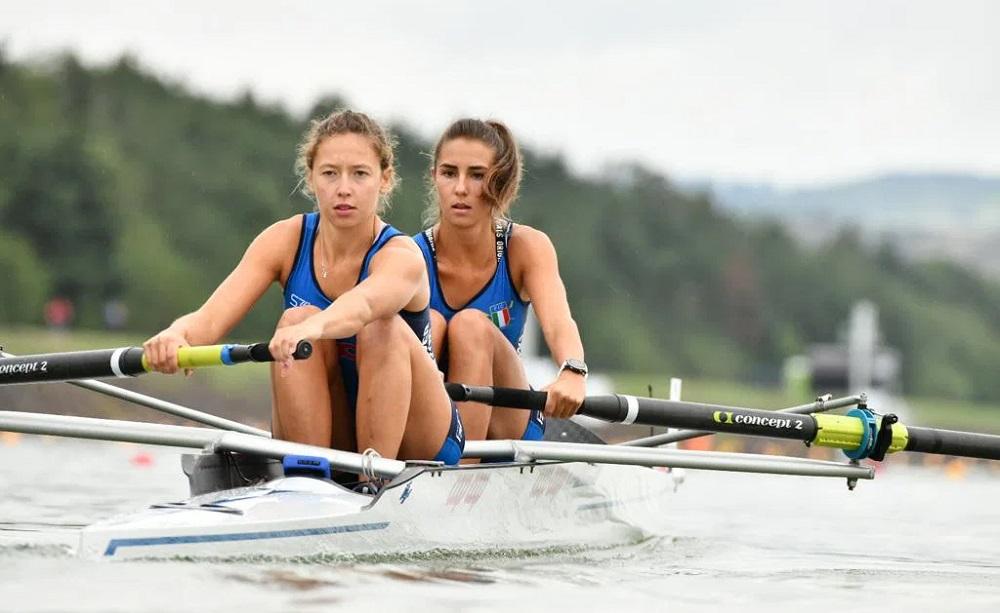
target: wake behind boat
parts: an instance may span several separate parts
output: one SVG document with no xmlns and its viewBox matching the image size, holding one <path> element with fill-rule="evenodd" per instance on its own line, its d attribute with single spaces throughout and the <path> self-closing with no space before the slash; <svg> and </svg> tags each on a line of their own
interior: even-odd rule
<svg viewBox="0 0 1000 613">
<path fill-rule="evenodd" d="M 618 445 L 605 445 L 571 421 L 550 429 L 547 441 L 477 441 L 467 443 L 464 455 L 483 459 L 479 465 L 446 466 L 438 462 L 401 461 L 275 440 L 260 430 L 230 427 L 216 417 L 83 378 L 136 376 L 147 370 L 140 348 L 0 358 L 0 384 L 66 381 L 225 429 L 176 426 L 42 414 L 0 411 L 0 430 L 201 449 L 203 453 L 184 457 L 193 497 L 92 524 L 81 531 L 78 555 L 100 559 L 293 557 L 414 554 L 442 551 L 516 551 L 617 545 L 669 533 L 669 500 L 679 481 L 663 467 L 842 478 L 851 486 L 874 475 L 872 468 L 859 462 L 901 450 L 995 458 L 1000 452 L 1000 437 L 907 427 L 868 409 L 863 396 L 828 399 L 778 412 L 614 395 L 587 399 L 580 413 L 613 421 L 696 428 Z M 660 449 L 652 446 L 718 431 L 801 440 L 846 450 L 850 463 L 827 462 L 800 458 Z M 182 348 L 178 359 L 184 368 L 269 360 L 267 347 L 259 345 Z M 449 392 L 456 400 L 472 398 L 502 406 L 532 408 L 544 401 L 544 393 L 451 385 Z M 356 492 L 332 480 L 335 470 L 384 479 L 386 484 L 376 496 Z M 856 404 L 848 415 L 807 415 Z M 310 347 L 301 345 L 296 358 L 308 358 Z"/>
</svg>

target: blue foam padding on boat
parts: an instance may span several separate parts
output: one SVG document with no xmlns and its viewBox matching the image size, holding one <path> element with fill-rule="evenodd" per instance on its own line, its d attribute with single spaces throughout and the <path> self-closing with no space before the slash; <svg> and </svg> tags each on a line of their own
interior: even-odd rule
<svg viewBox="0 0 1000 613">
<path fill-rule="evenodd" d="M 292 476 L 301 475 L 331 479 L 331 468 L 328 460 L 323 457 L 290 455 L 283 458 L 283 467 L 285 476 Z"/>
</svg>

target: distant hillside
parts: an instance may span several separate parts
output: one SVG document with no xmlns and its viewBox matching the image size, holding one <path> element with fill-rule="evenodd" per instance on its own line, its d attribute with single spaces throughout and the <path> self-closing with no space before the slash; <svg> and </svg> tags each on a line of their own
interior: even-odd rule
<svg viewBox="0 0 1000 613">
<path fill-rule="evenodd" d="M 719 205 L 744 217 L 776 219 L 785 224 L 801 239 L 812 240 L 830 238 L 846 226 L 856 229 L 868 244 L 883 242 L 889 243 L 905 256 L 919 259 L 954 258 L 993 275 L 1000 275 L 1000 178 L 957 174 L 892 174 L 854 182 L 805 189 L 781 190 L 765 185 L 723 183 L 695 185 L 696 189 L 709 191 Z"/>
<path fill-rule="evenodd" d="M 783 190 L 765 185 L 726 183 L 707 184 L 713 194 L 725 209 L 754 214 L 826 214 L 837 220 L 851 220 L 863 216 L 877 218 L 883 215 L 910 215 L 909 219 L 899 218 L 900 222 L 921 222 L 924 215 L 969 219 L 968 215 L 984 215 L 1000 225 L 1000 177 L 987 177 L 957 174 L 891 174 L 852 182 L 818 187 Z"/>
<path fill-rule="evenodd" d="M 905 389 L 923 395 L 1000 401 L 1000 309 L 1000 287 L 953 263 L 911 264 L 891 250 L 869 248 L 850 233 L 838 233 L 822 244 L 796 242 L 779 223 L 745 219 L 717 206 L 707 195 L 685 193 L 659 172 L 627 166 L 602 179 L 573 174 L 559 157 L 528 151 L 523 194 L 512 211 L 516 220 L 545 230 L 554 242 L 573 311 L 584 337 L 588 362 L 599 369 L 751 380 L 777 381 L 783 360 L 813 342 L 833 340 L 853 303 L 864 297 L 877 303 L 887 342 L 902 351 Z M 79 328 L 102 327 L 106 305 L 127 306 L 129 317 L 123 333 L 140 342 L 180 314 L 197 307 L 232 268 L 251 239 L 274 220 L 312 209 L 312 205 L 295 192 L 294 148 L 309 119 L 344 104 L 334 97 L 318 101 L 308 118 L 258 103 L 250 94 L 226 102 L 204 98 L 146 72 L 130 57 L 93 69 L 68 56 L 46 64 L 5 62 L 0 48 L 0 271 L 0 324 L 41 324 L 43 303 L 57 294 L 74 301 Z M 388 218 L 404 231 L 416 233 L 426 198 L 427 154 L 432 145 L 397 125 L 401 182 Z M 269 337 L 281 307 L 280 296 L 273 290 L 230 337 L 236 341 Z"/>
</svg>

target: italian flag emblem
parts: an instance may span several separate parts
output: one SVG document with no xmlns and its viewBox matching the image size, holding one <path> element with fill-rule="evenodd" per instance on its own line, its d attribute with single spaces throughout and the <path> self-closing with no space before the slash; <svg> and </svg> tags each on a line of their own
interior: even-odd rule
<svg viewBox="0 0 1000 613">
<path fill-rule="evenodd" d="M 491 306 L 489 315 L 494 324 L 501 329 L 507 326 L 511 320 L 510 307 L 513 305 L 506 303 L 502 303 Z"/>
</svg>

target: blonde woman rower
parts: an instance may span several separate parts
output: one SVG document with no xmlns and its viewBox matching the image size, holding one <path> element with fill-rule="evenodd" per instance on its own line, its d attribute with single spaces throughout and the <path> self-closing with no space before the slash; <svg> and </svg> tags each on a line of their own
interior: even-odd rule
<svg viewBox="0 0 1000 613">
<path fill-rule="evenodd" d="M 429 288 L 421 252 L 411 239 L 383 221 L 379 214 L 395 183 L 393 143 L 387 132 L 363 113 L 340 111 L 313 123 L 300 146 L 297 166 L 306 192 L 316 203 L 316 211 L 282 220 L 267 228 L 252 242 L 240 263 L 199 309 L 182 317 L 143 345 L 155 370 L 176 373 L 178 346 L 214 343 L 232 329 L 274 282 L 284 289 L 284 308 L 269 346 L 277 361 L 272 368 L 272 430 L 275 438 L 347 450 L 372 449 L 385 458 L 434 459 L 450 464 L 458 463 L 464 446 L 462 425 L 430 354 Z M 311 340 L 316 350 L 310 360 L 294 361 L 290 358 L 298 341 Z"/>
</svg>

